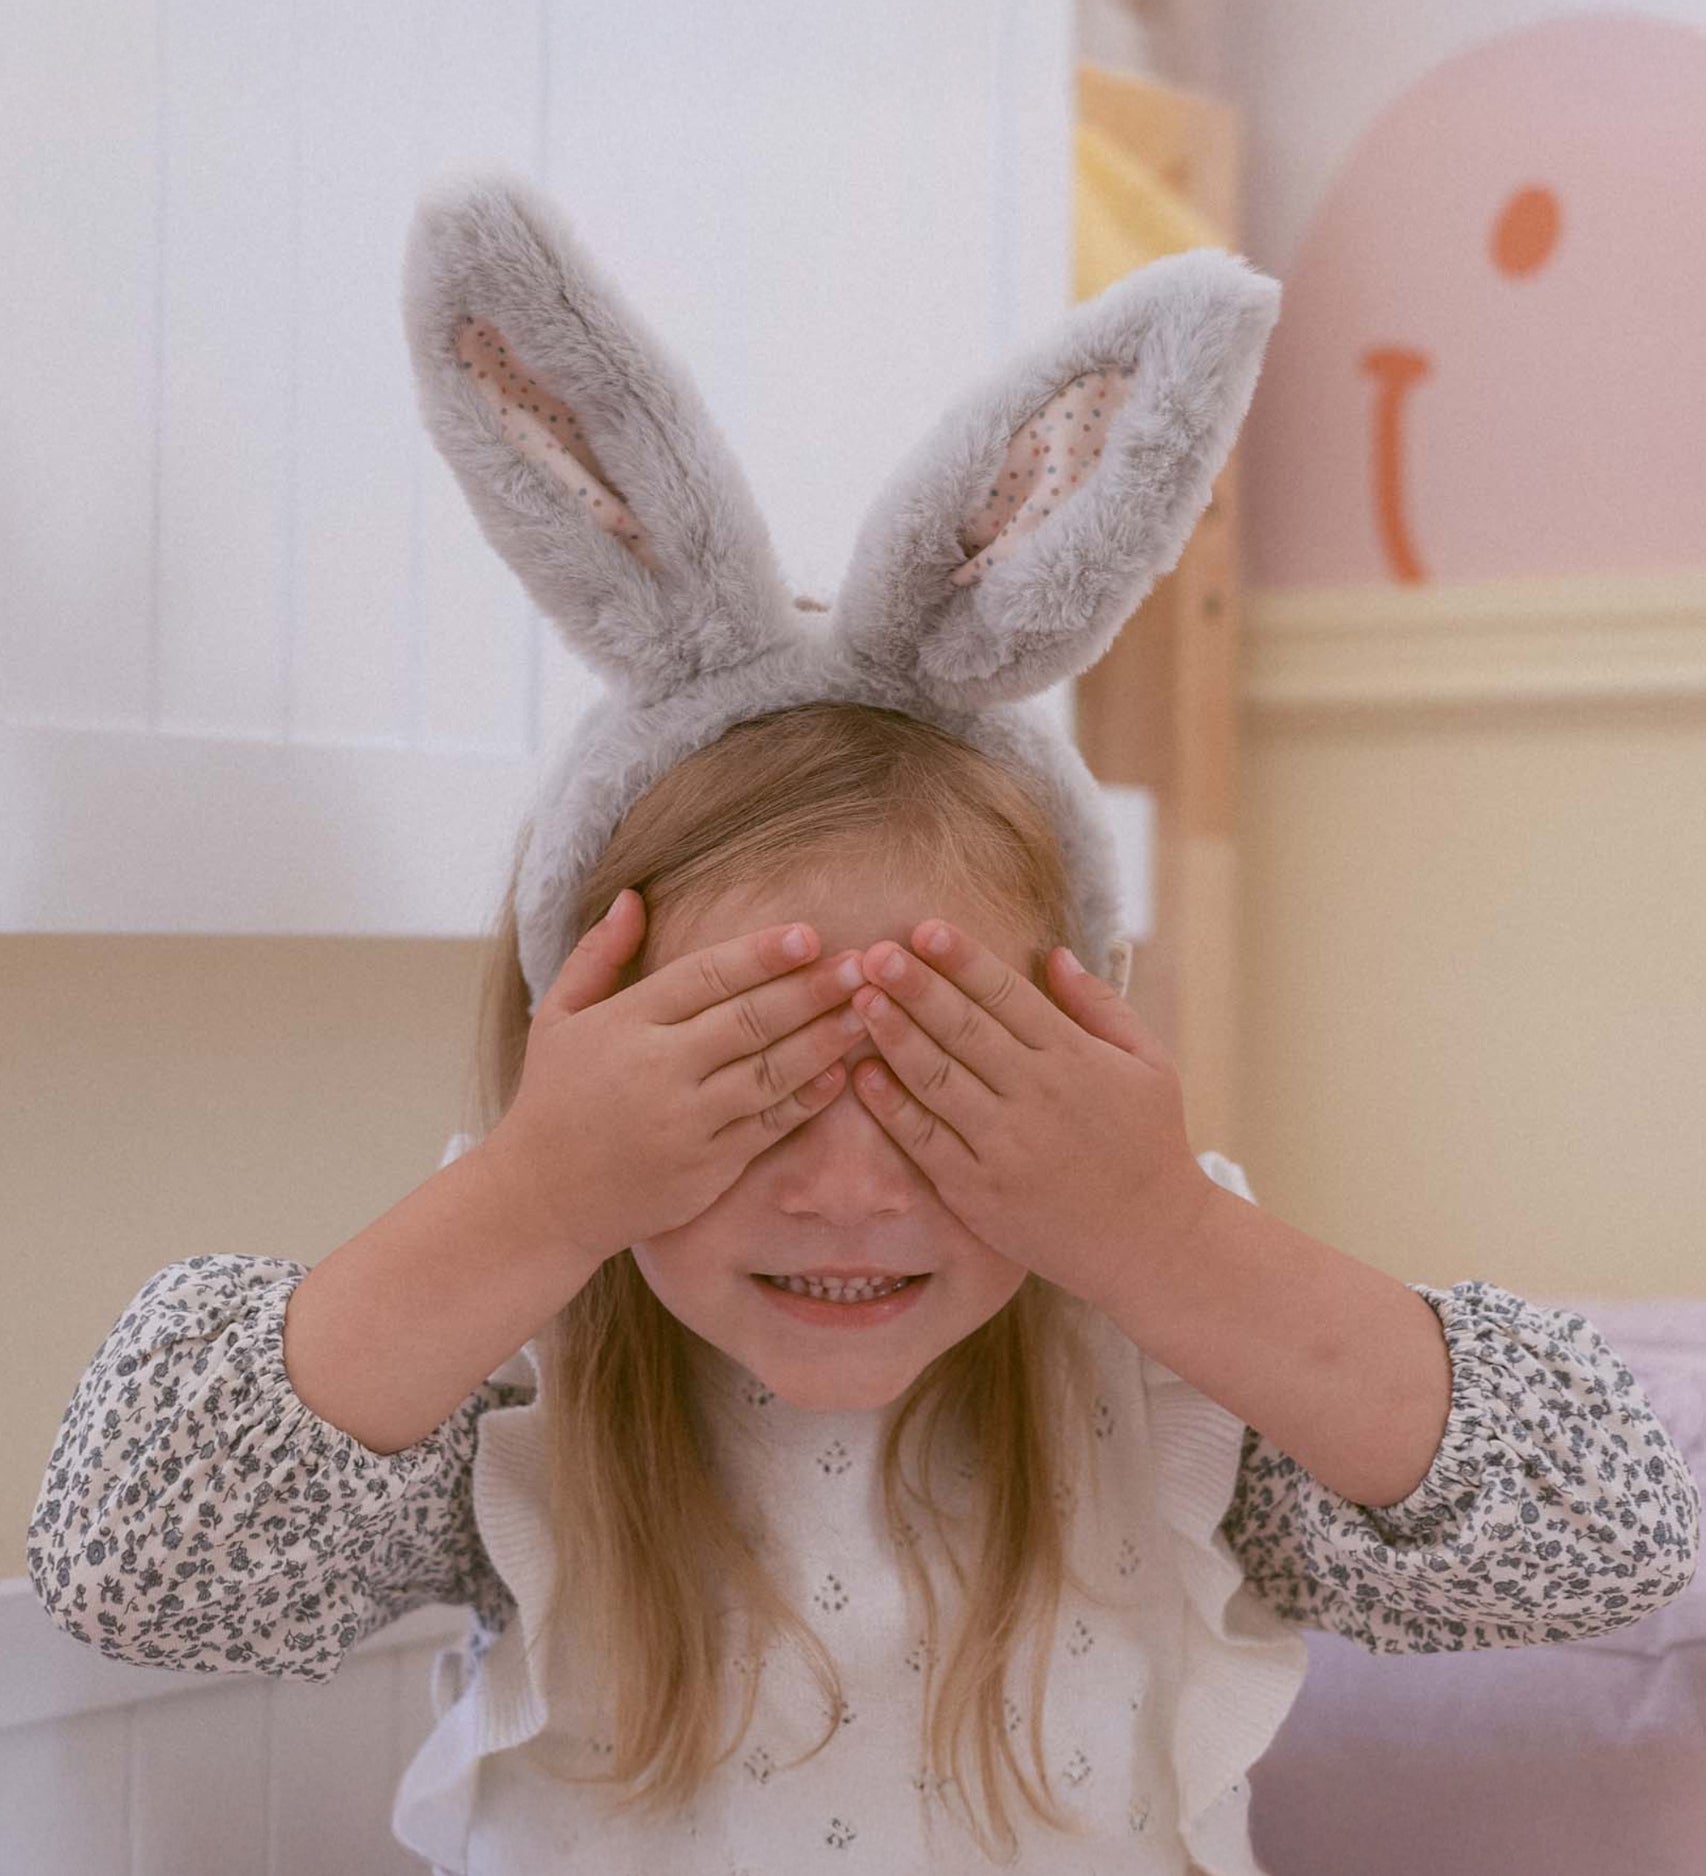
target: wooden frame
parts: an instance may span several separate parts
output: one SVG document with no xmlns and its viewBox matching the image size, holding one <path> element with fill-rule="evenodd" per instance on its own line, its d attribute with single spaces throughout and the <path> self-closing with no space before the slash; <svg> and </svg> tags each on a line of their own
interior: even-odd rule
<svg viewBox="0 0 1706 1876">
<path fill-rule="evenodd" d="M 1161 579 L 1103 658 L 1074 682 L 1074 725 L 1077 742 L 1092 771 L 1104 782 L 1146 788 L 1155 798 L 1154 920 L 1148 940 L 1134 943 L 1128 997 L 1175 1056 L 1186 1096 L 1188 1134 L 1196 1151 L 1213 1147 L 1236 1156 L 1238 1019 L 1236 817 L 1238 725 L 1237 449 L 1215 483 L 1213 498 L 1173 573 Z M 1078 119 L 1134 157 L 1221 245 L 1238 252 L 1239 117 L 1233 107 L 1142 79 L 1081 64 L 1077 74 Z M 1129 266 L 1139 265 L 1170 249 L 1134 226 Z M 1080 298 L 1104 285 L 1079 268 Z"/>
</svg>

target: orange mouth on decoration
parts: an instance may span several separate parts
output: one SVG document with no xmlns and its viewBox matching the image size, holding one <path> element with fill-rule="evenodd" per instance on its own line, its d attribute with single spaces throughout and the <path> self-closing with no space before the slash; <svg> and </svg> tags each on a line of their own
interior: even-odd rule
<svg viewBox="0 0 1706 1876">
<path fill-rule="evenodd" d="M 1377 382 L 1373 437 L 1374 509 L 1383 553 L 1395 579 L 1416 584 L 1426 579 L 1409 538 L 1404 512 L 1401 416 L 1405 392 L 1432 369 L 1426 354 L 1407 347 L 1374 348 L 1362 354 L 1362 366 Z"/>
</svg>

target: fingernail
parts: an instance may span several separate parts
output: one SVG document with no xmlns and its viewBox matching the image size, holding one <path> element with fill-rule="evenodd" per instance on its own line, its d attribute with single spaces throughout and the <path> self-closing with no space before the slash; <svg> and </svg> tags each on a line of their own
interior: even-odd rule
<svg viewBox="0 0 1706 1876">
<path fill-rule="evenodd" d="M 1063 972 L 1067 975 L 1083 974 L 1085 968 L 1070 948 L 1063 947 Z"/>
<path fill-rule="evenodd" d="M 797 959 L 804 957 L 809 947 L 809 943 L 805 933 L 800 927 L 796 926 L 789 930 L 782 942 L 782 949 L 785 955 Z"/>
</svg>

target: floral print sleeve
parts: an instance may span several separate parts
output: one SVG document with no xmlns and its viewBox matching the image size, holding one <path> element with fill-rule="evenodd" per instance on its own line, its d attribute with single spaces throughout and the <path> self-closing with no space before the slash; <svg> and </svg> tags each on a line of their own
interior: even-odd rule
<svg viewBox="0 0 1706 1876">
<path fill-rule="evenodd" d="M 431 1601 L 474 1605 L 494 1632 L 504 1621 L 507 1592 L 479 1542 L 470 1479 L 478 1419 L 487 1409 L 531 1398 L 531 1389 L 488 1380 L 445 1422 L 413 1446 L 382 1456 L 324 1420 L 297 1398 L 283 1363 L 284 1308 L 308 1266 L 280 1258 L 216 1253 L 169 1265 L 144 1285 L 97 1350 L 66 1411 L 28 1531 L 29 1580 L 55 1625 L 117 1660 L 213 1673 L 253 1673 L 324 1682 L 359 1639 Z"/>
<path fill-rule="evenodd" d="M 1254 1428 L 1247 1428 L 1232 1502 L 1221 1527 L 1257 1593 L 1285 1617 L 1345 1636 L 1376 1655 L 1510 1647 L 1580 1639 L 1634 1623 L 1686 1589 L 1693 1576 L 1700 1548 L 1701 1496 L 1698 1484 L 1629 1368 L 1585 1317 L 1565 1307 L 1542 1308 L 1490 1283 L 1474 1279 L 1445 1290 L 1411 1282 L 1440 1318 L 1452 1366 L 1450 1415 L 1431 1469 L 1408 1497 L 1384 1509 L 1361 1506 L 1331 1491 Z"/>
</svg>

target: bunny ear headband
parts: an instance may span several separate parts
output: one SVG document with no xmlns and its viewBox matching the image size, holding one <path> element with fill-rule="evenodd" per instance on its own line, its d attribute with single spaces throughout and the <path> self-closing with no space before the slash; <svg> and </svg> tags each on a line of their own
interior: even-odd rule
<svg viewBox="0 0 1706 1876">
<path fill-rule="evenodd" d="M 901 463 L 863 518 L 841 589 L 826 612 L 790 595 L 748 485 L 694 386 L 580 244 L 556 204 L 523 177 L 497 172 L 455 177 L 422 196 L 405 243 L 403 313 L 423 418 L 489 541 L 612 695 L 581 718 L 543 775 L 517 885 L 518 947 L 535 1010 L 573 945 L 578 888 L 630 805 L 670 768 L 737 722 L 811 700 L 857 701 L 923 719 L 1026 774 L 1040 788 L 1058 831 L 1085 949 L 1123 989 L 1130 950 L 1118 933 L 1117 852 L 1095 776 L 1041 705 L 1024 701 L 1096 663 L 1157 578 L 1175 567 L 1244 420 L 1279 307 L 1280 285 L 1223 249 L 1199 248 L 1153 260 L 1067 312 L 1050 335 L 965 392 Z"/>
</svg>

